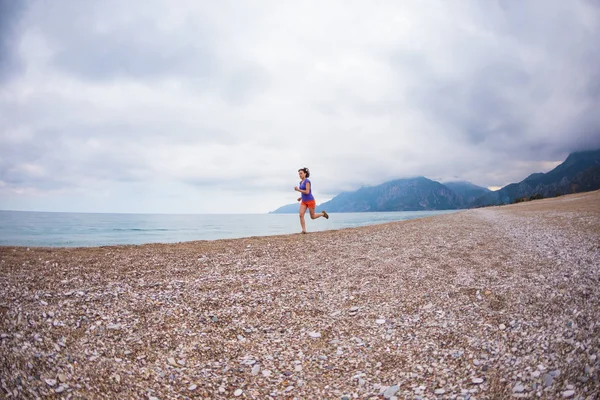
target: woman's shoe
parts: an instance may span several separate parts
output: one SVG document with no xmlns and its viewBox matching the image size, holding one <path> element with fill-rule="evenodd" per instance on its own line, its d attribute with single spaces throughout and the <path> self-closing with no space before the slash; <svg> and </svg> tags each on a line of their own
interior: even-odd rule
<svg viewBox="0 0 600 400">
<path fill-rule="evenodd" d="M 322 210 L 323 216 L 327 219 L 329 219 L 329 216 L 326 211 Z"/>
</svg>

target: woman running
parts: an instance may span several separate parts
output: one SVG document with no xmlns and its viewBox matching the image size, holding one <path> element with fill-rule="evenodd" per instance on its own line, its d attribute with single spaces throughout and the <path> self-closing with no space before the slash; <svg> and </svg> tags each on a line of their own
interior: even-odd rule
<svg viewBox="0 0 600 400">
<path fill-rule="evenodd" d="M 315 219 L 322 217 L 329 218 L 327 212 L 323 210 L 321 213 L 316 214 L 315 212 L 316 202 L 312 194 L 311 183 L 309 179 L 310 173 L 308 168 L 302 168 L 298 170 L 301 181 L 299 185 L 294 188 L 297 191 L 301 193 L 301 197 L 296 200 L 301 202 L 299 213 L 300 221 L 303 234 L 306 234 L 305 220 L 304 217 L 307 207 L 309 210 L 311 219 Z"/>
</svg>

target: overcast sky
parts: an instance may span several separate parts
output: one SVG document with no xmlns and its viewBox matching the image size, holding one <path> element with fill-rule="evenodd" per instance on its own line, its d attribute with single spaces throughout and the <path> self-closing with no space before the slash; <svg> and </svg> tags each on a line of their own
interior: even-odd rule
<svg viewBox="0 0 600 400">
<path fill-rule="evenodd" d="M 296 201 L 297 168 L 309 166 L 315 196 L 320 203 L 341 192 L 398 178 L 422 176 L 441 181 L 466 180 L 485 187 L 500 187 L 536 172 L 548 172 L 573 151 L 600 148 L 600 3 L 592 0 L 468 1 L 304 1 L 218 1 L 182 0 L 24 1 L 0 0 L 0 209 L 54 211 L 185 213 L 262 213 Z"/>
</svg>

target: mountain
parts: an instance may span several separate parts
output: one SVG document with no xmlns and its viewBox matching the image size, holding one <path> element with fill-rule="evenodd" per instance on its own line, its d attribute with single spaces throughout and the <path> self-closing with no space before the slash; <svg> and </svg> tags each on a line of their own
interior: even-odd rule
<svg viewBox="0 0 600 400">
<path fill-rule="evenodd" d="M 285 205 L 273 211 L 269 212 L 269 214 L 276 213 L 282 214 L 291 213 L 297 213 L 299 212 L 300 202 L 296 202 L 296 203 Z"/>
<path fill-rule="evenodd" d="M 552 170 L 546 173 L 535 173 L 518 183 L 512 183 L 495 192 L 491 192 L 473 201 L 469 206 L 474 207 L 513 203 L 516 199 L 527 198 L 537 195 L 545 197 L 553 197 L 560 194 L 566 194 L 600 189 L 600 150 L 571 153 L 565 161 Z"/>
<path fill-rule="evenodd" d="M 345 192 L 322 204 L 319 208 L 332 212 L 401 211 L 436 210 L 457 209 L 462 207 L 464 201 L 455 192 L 438 182 L 422 177 L 406 179 L 401 179 L 390 181 L 374 187 L 364 187 L 354 192 Z"/>
<path fill-rule="evenodd" d="M 478 186 L 466 181 L 457 181 L 453 182 L 446 182 L 442 184 L 449 188 L 462 198 L 463 202 L 465 206 L 471 203 L 477 199 L 491 192 L 489 189 Z"/>
<path fill-rule="evenodd" d="M 511 203 L 517 199 L 528 198 L 534 196 L 553 197 L 559 194 L 575 193 L 600 189 L 600 149 L 594 151 L 576 152 L 569 155 L 565 161 L 548 173 L 533 173 L 519 183 L 514 183 L 494 192 L 467 182 L 449 182 L 444 184 L 422 177 L 390 181 L 374 187 L 365 187 L 353 192 L 344 192 L 317 207 L 318 210 L 324 209 L 330 212 L 398 211 L 437 210 L 468 208 Z M 281 207 L 271 213 L 297 213 L 300 205 L 296 203 Z"/>
</svg>

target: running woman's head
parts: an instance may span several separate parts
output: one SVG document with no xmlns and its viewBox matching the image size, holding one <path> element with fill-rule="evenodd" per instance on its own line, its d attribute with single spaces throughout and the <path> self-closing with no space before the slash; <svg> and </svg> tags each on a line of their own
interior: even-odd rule
<svg viewBox="0 0 600 400">
<path fill-rule="evenodd" d="M 299 176 L 302 180 L 309 177 L 310 176 L 310 172 L 308 168 L 305 167 L 298 170 Z"/>
</svg>

